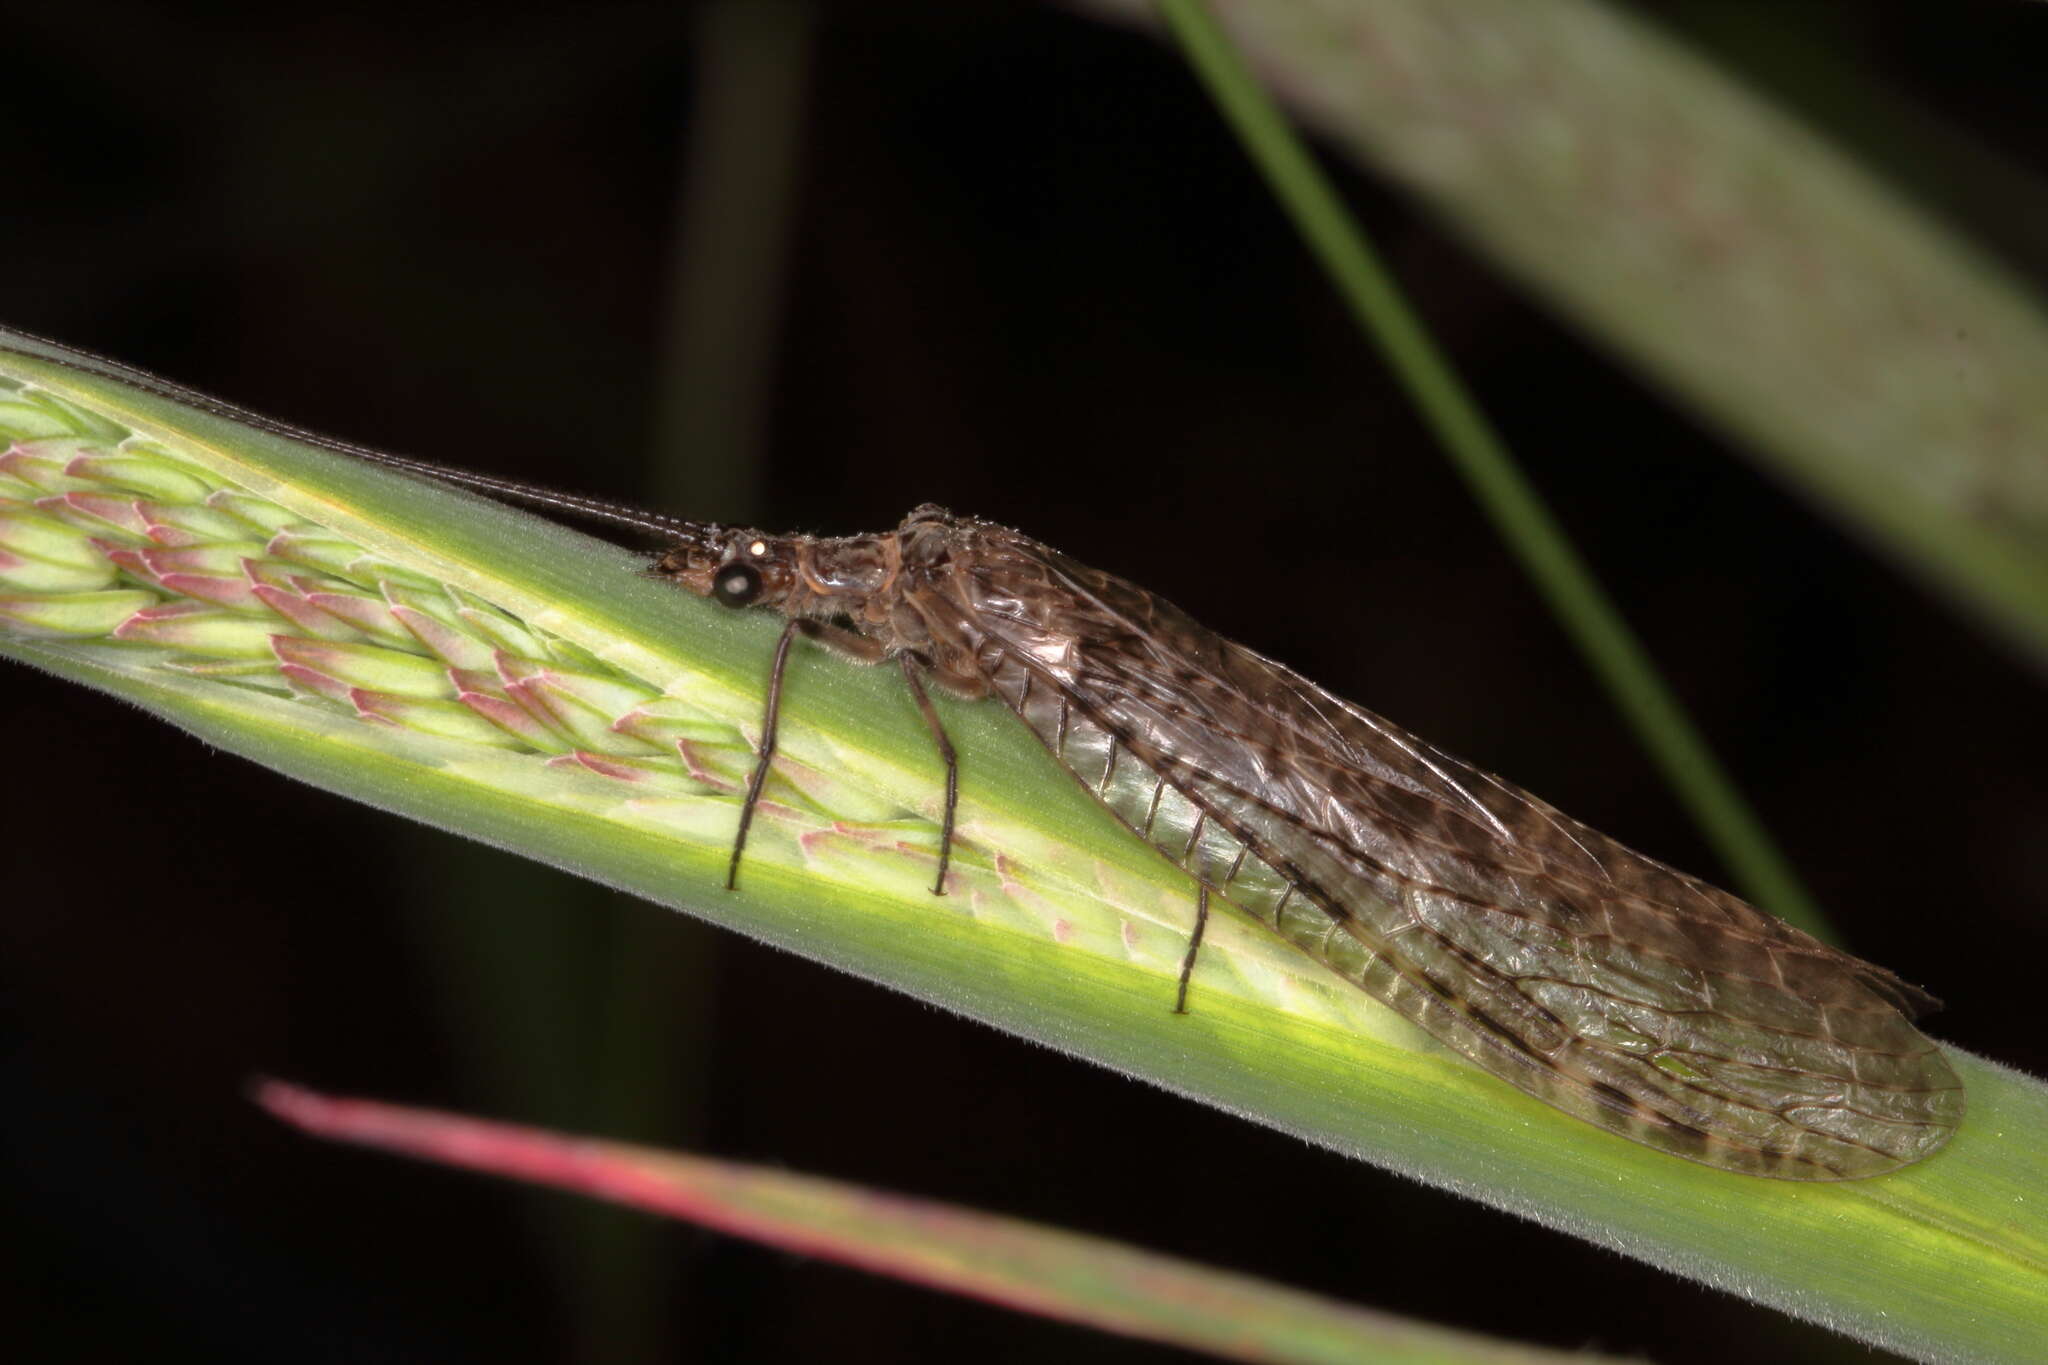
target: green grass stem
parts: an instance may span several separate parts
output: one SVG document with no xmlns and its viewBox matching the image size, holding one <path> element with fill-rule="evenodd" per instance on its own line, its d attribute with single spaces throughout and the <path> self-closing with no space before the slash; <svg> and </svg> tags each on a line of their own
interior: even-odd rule
<svg viewBox="0 0 2048 1365">
<path fill-rule="evenodd" d="M 128 374 L 21 337 L 0 337 L 0 425 L 46 456 L 0 483 L 31 526 L 44 499 L 127 490 L 161 517 L 235 536 L 236 521 L 281 527 L 265 553 L 295 555 L 352 604 L 398 599 L 501 641 L 468 685 L 486 690 L 500 673 L 573 690 L 556 729 L 534 728 L 515 707 L 504 732 L 439 699 L 450 673 L 405 638 L 294 641 L 279 620 L 246 608 L 168 618 L 225 656 L 210 665 L 160 639 L 109 634 L 90 620 L 157 600 L 146 580 L 100 581 L 79 537 L 46 527 L 51 581 L 78 578 L 74 588 L 0 596 L 0 612 L 45 625 L 0 634 L 0 653 L 141 705 L 213 745 L 349 797 L 567 869 L 1184 1095 L 1903 1352 L 2026 1360 L 2048 1333 L 2048 1168 L 2038 1159 L 2048 1087 L 1979 1059 L 1957 1055 L 1972 1111 L 1952 1143 L 1932 1159 L 1883 1179 L 1828 1185 L 1776 1182 L 1690 1165 L 1572 1120 L 1490 1078 L 1256 925 L 1214 916 L 1186 1017 L 1169 1010 L 1193 906 L 1186 878 L 1124 832 L 1000 706 L 934 699 L 965 760 L 956 884 L 944 900 L 929 894 L 940 781 L 927 732 L 896 678 L 805 650 L 786 679 L 782 763 L 737 893 L 721 889 L 736 810 L 730 775 L 744 771 L 775 620 L 726 610 L 645 577 L 638 557 L 564 528 L 150 391 Z M 602 723 L 608 700 L 661 715 L 717 780 L 700 783 Z M 284 656 L 360 678 L 352 703 L 285 685 L 274 665 Z M 362 705 L 424 715 L 428 727 L 365 721 Z M 1276 1224 L 1329 1214 L 1318 1207 L 1273 1211 Z"/>
</svg>

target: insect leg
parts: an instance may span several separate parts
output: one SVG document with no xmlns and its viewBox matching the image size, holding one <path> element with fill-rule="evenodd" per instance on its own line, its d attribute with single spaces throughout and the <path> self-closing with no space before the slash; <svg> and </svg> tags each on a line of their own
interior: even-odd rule
<svg viewBox="0 0 2048 1365">
<path fill-rule="evenodd" d="M 1187 1013 L 1186 1004 L 1191 976 L 1206 927 L 1209 910 L 1209 890 L 1206 884 L 1199 884 L 1196 917 L 1189 944 L 1179 975 L 1176 1006 L 1174 1011 L 1177 1015 Z"/>
<path fill-rule="evenodd" d="M 919 666 L 909 652 L 899 654 L 904 676 L 916 703 L 927 724 L 945 767 L 946 781 L 942 828 L 942 838 L 937 877 L 932 890 L 935 895 L 943 895 L 954 833 L 958 790 L 957 755 L 932 705 L 917 671 Z"/>
<path fill-rule="evenodd" d="M 781 689 L 790 647 L 802 624 L 801 620 L 791 619 L 783 630 L 774 654 L 765 706 L 759 754 L 743 802 L 726 881 L 726 890 L 735 890 L 737 873 L 753 816 L 775 752 Z"/>
</svg>

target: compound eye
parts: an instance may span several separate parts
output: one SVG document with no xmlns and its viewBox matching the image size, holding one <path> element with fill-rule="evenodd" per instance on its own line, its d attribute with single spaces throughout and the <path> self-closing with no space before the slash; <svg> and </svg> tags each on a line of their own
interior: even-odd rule
<svg viewBox="0 0 2048 1365">
<path fill-rule="evenodd" d="M 712 580 L 713 596 L 724 605 L 735 608 L 749 606 L 758 599 L 763 587 L 762 575 L 753 566 L 736 561 L 721 567 Z"/>
</svg>

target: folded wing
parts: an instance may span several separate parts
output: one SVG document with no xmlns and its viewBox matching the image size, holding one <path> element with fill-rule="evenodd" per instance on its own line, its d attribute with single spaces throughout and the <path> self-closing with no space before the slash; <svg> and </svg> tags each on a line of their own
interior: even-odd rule
<svg viewBox="0 0 2048 1365">
<path fill-rule="evenodd" d="M 1346 975 L 1488 1070 L 1561 1109 L 1667 1151 L 1731 1169 L 1791 1178 L 1834 1179 L 1874 1175 L 1924 1157 L 1946 1141 L 1963 1113 L 1963 1089 L 1943 1056 L 1909 1021 L 1937 1003 L 1886 970 L 1834 949 L 1729 895 L 1640 854 L 1194 622 L 1162 599 L 1011 532 L 976 556 L 962 598 L 976 631 L 1027 658 L 1087 716 L 1119 737 L 1137 757 L 1244 842 L 1373 955 L 1372 969 Z"/>
</svg>

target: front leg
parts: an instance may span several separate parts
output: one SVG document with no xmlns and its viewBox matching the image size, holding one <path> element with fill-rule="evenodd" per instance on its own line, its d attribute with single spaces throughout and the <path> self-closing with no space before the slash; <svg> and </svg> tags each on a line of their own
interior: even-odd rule
<svg viewBox="0 0 2048 1365">
<path fill-rule="evenodd" d="M 725 886 L 728 891 L 735 889 L 737 873 L 752 820 L 775 753 L 782 686 L 788 657 L 793 640 L 806 623 L 798 619 L 790 619 L 781 634 L 773 658 L 764 711 L 760 749 L 743 801 Z"/>
<path fill-rule="evenodd" d="M 798 618 L 790 620 L 782 633 L 774 655 L 764 713 L 760 751 L 744 799 L 725 886 L 733 890 L 747 834 L 775 752 L 783 676 L 792 640 L 800 633 L 857 662 L 871 665 L 889 656 L 885 644 L 841 625 Z M 956 822 L 958 790 L 958 757 L 923 685 L 919 671 L 932 667 L 907 651 L 899 654 L 906 682 L 932 736 L 946 771 L 940 858 L 933 894 L 943 896 Z M 986 695 L 986 685 L 979 677 L 932 669 L 934 677 L 950 691 L 966 696 Z"/>
</svg>

